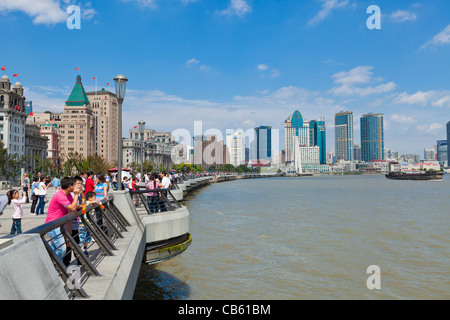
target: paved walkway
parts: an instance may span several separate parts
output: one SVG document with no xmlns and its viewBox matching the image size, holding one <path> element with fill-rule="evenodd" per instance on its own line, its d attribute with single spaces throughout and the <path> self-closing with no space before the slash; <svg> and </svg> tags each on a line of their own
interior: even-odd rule
<svg viewBox="0 0 450 320">
<path fill-rule="evenodd" d="M 30 213 L 31 207 L 31 202 L 22 205 L 24 215 L 22 221 L 22 232 L 28 231 L 40 225 L 44 224 L 49 203 L 50 202 L 46 203 L 44 209 L 44 215 L 34 216 Z M 7 205 L 3 213 L 0 217 L 0 238 L 6 237 L 10 237 L 10 233 L 12 224 L 12 216 L 13 210 L 12 205 Z M 49 201 L 54 194 L 54 188 L 51 187 L 48 193 L 49 197 Z M 0 195 L 6 194 L 7 190 L 0 190 Z"/>
</svg>

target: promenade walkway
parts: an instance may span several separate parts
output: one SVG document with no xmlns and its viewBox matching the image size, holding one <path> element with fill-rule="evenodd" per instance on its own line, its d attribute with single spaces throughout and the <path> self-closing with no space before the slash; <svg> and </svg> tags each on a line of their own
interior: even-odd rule
<svg viewBox="0 0 450 320">
<path fill-rule="evenodd" d="M 22 221 L 22 232 L 25 232 L 34 228 L 40 225 L 44 224 L 46 217 L 47 209 L 48 211 L 49 202 L 47 203 L 45 205 L 44 211 L 45 215 L 34 216 L 30 213 L 31 207 L 31 200 L 30 203 L 24 204 L 22 206 L 24 214 Z M 3 213 L 0 217 L 0 238 L 2 238 L 9 235 L 11 230 L 13 209 L 12 205 L 7 205 Z M 48 194 L 49 201 L 54 194 L 54 188 L 50 187 Z M 7 193 L 7 190 L 1 190 L 0 195 L 3 195 Z"/>
</svg>

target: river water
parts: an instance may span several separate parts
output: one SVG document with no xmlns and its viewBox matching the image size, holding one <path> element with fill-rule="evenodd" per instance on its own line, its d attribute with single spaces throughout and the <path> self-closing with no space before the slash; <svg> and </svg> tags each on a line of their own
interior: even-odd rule
<svg viewBox="0 0 450 320">
<path fill-rule="evenodd" d="M 447 174 L 443 181 L 393 181 L 381 176 L 334 176 L 240 180 L 213 184 L 194 193 L 184 201 L 190 212 L 190 231 L 193 237 L 192 245 L 182 255 L 154 266 L 142 265 L 134 299 L 239 300 L 344 299 L 450 299 L 449 229 L 450 195 L 450 178 Z M 369 290 L 366 283 L 371 274 L 367 273 L 367 267 L 377 265 L 381 271 L 381 289 Z"/>
</svg>

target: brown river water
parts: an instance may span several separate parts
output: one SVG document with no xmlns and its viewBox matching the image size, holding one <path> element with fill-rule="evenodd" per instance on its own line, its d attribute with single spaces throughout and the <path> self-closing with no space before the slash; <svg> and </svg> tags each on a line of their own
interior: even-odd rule
<svg viewBox="0 0 450 320">
<path fill-rule="evenodd" d="M 450 299 L 449 260 L 450 236 L 449 225 L 450 203 L 450 176 L 446 175 L 443 181 L 393 181 L 381 176 L 333 176 L 239 180 L 211 185 L 195 192 L 183 201 L 190 211 L 190 232 L 193 238 L 192 244 L 182 255 L 154 266 L 142 265 L 134 298 L 141 300 L 250 300 L 355 299 Z M 366 283 L 371 274 L 367 273 L 367 268 L 373 264 L 380 268 L 380 289 L 369 290 Z"/>
</svg>

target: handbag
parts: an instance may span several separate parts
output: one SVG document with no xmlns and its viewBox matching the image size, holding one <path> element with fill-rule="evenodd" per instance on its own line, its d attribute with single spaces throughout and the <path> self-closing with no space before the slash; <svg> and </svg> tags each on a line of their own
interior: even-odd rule
<svg viewBox="0 0 450 320">
<path fill-rule="evenodd" d="M 38 199 L 37 196 L 38 195 L 35 195 L 34 191 L 31 195 L 30 199 L 33 201 Z"/>
<path fill-rule="evenodd" d="M 39 188 L 34 188 L 33 191 L 34 195 L 38 196 L 39 194 Z"/>
</svg>

